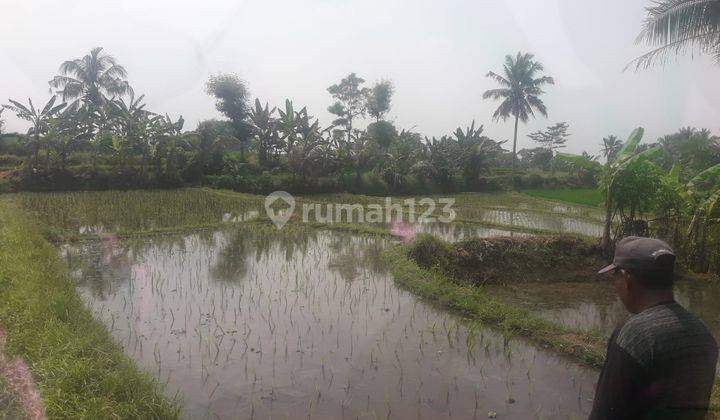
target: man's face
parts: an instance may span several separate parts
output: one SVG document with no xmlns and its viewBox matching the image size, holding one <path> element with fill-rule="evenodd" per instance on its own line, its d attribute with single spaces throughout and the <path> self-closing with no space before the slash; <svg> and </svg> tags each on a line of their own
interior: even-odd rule
<svg viewBox="0 0 720 420">
<path fill-rule="evenodd" d="M 630 281 L 630 277 L 628 273 L 622 269 L 619 268 L 614 271 L 612 275 L 612 285 L 615 292 L 625 307 L 629 312 L 634 313 L 633 308 L 633 303 Z"/>
</svg>

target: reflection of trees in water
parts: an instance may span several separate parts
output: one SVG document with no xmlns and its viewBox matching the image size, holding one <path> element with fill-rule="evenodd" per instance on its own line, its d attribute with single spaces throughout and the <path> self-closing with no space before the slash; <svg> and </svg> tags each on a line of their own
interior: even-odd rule
<svg viewBox="0 0 720 420">
<path fill-rule="evenodd" d="M 210 269 L 212 277 L 221 281 L 231 282 L 240 280 L 247 273 L 247 263 L 249 258 L 253 258 L 258 262 L 264 258 L 269 258 L 272 252 L 281 253 L 286 261 L 291 261 L 297 253 L 306 255 L 311 246 L 317 243 L 316 232 L 292 228 L 280 231 L 272 227 L 244 226 L 228 230 L 222 232 L 216 261 Z"/>
<path fill-rule="evenodd" d="M 99 241 L 83 245 L 77 250 L 66 250 L 65 259 L 77 285 L 86 289 L 95 297 L 101 300 L 105 300 L 112 290 L 127 281 L 130 276 L 130 268 L 134 261 L 134 254 L 131 248 Z"/>
<path fill-rule="evenodd" d="M 383 274 L 387 271 L 382 258 L 383 243 L 379 240 L 363 238 L 359 238 L 346 235 L 332 235 L 330 247 L 332 251 L 328 265 L 329 269 L 336 272 L 346 281 L 352 281 L 358 277 L 364 270 L 370 270 L 371 273 L 378 274 Z"/>
<path fill-rule="evenodd" d="M 209 273 L 212 279 L 225 282 L 238 282 L 246 276 L 251 258 L 260 263 L 280 259 L 287 262 L 319 253 L 329 253 L 328 270 L 336 272 L 346 281 L 352 281 L 368 269 L 371 273 L 382 274 L 387 272 L 382 258 L 383 240 L 357 237 L 333 232 L 294 228 L 279 230 L 272 227 L 242 226 L 222 231 L 203 231 L 188 235 L 162 235 L 87 243 L 79 249 L 65 251 L 65 257 L 79 287 L 85 288 L 97 298 L 103 300 L 116 288 L 131 280 L 133 265 L 142 262 L 152 254 L 158 255 L 187 254 L 198 248 L 209 257 L 215 253 Z"/>
<path fill-rule="evenodd" d="M 247 269 L 246 261 L 251 250 L 249 235 L 239 230 L 235 230 L 225 233 L 225 242 L 220 248 L 216 262 L 210 269 L 211 277 L 220 281 L 231 282 L 237 280 L 245 274 Z"/>
</svg>

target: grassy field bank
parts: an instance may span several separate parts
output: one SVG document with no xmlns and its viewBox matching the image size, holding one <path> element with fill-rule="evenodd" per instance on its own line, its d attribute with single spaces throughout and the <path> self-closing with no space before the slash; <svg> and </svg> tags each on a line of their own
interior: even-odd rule
<svg viewBox="0 0 720 420">
<path fill-rule="evenodd" d="M 576 204 L 596 207 L 601 206 L 604 201 L 604 199 L 598 189 L 594 188 L 592 189 L 566 189 L 548 190 L 544 189 L 524 190 L 522 192 L 533 197 L 539 198 L 566 202 Z"/>
<path fill-rule="evenodd" d="M 469 317 L 500 328 L 505 333 L 523 336 L 542 346 L 573 357 L 593 367 L 601 367 L 605 348 L 602 337 L 587 333 L 573 330 L 556 325 L 548 321 L 532 315 L 527 311 L 516 308 L 494 299 L 483 292 L 481 288 L 461 284 L 432 268 L 426 269 L 419 266 L 410 258 L 408 246 L 397 245 L 384 252 L 384 259 L 388 264 L 396 282 L 415 293 L 440 305 L 459 311 Z"/>
<path fill-rule="evenodd" d="M 21 357 L 27 362 L 43 397 L 47 415 L 52 418 L 176 418 L 180 414 L 177 405 L 162 395 L 156 383 L 137 369 L 112 340 L 104 326 L 94 320 L 84 306 L 76 292 L 73 284 L 58 259 L 56 248 L 49 244 L 12 198 L 4 197 L 0 202 L 0 323 L 7 333 L 9 354 Z"/>
</svg>

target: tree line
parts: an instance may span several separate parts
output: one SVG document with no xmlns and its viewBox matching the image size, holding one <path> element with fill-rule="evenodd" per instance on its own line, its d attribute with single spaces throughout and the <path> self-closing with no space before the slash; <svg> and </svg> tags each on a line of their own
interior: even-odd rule
<svg viewBox="0 0 720 420">
<path fill-rule="evenodd" d="M 100 47 L 82 57 L 62 63 L 58 74 L 49 81 L 53 96 L 45 103 L 9 99 L 2 109 L 30 123 L 26 134 L 3 135 L 0 145 L 0 169 L 10 169 L 11 163 L 22 163 L 23 170 L 7 171 L 15 189 L 59 189 L 157 187 L 204 183 L 257 192 L 288 185 L 298 191 L 349 190 L 359 192 L 382 191 L 396 193 L 427 190 L 446 191 L 503 187 L 492 176 L 515 170 L 516 154 L 503 149 L 504 142 L 483 135 L 483 126 L 473 122 L 439 138 L 428 138 L 410 129 L 399 129 L 387 116 L 391 109 L 394 90 L 392 80 L 381 80 L 367 87 L 364 79 L 353 73 L 327 88 L 332 101 L 327 110 L 335 119 L 325 127 L 303 107 L 298 107 L 289 99 L 279 108 L 252 98 L 245 82 L 233 73 L 210 76 L 205 91 L 216 100 L 216 108 L 226 119 L 201 121 L 194 130 L 186 130 L 182 116 L 176 119 L 147 109 L 144 95 L 137 96 L 128 80 L 126 69 Z M 515 117 L 516 127 L 513 148 L 517 148 L 517 121 L 527 121 L 535 108 L 546 114 L 539 86 L 553 81 L 545 76 L 535 77 L 543 68 L 532 55 L 519 53 L 506 59 L 503 75 L 488 73 L 502 87 L 486 92 L 486 97 L 502 100 L 494 118 Z M 560 143 L 553 143 L 547 150 L 553 155 Z M 525 167 L 533 166 L 532 159 L 526 159 Z"/>
</svg>

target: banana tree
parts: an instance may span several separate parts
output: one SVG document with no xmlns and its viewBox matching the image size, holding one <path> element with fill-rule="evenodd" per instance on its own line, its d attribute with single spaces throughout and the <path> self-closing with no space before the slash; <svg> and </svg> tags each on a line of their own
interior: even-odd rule
<svg viewBox="0 0 720 420">
<path fill-rule="evenodd" d="M 278 110 L 280 116 L 279 123 L 279 128 L 281 136 L 280 141 L 284 143 L 285 153 L 289 155 L 294 146 L 296 139 L 297 141 L 296 130 L 297 123 L 296 116 L 298 113 L 294 111 L 293 102 L 286 98 L 285 106 L 285 110 Z M 299 113 L 303 113 L 302 109 Z"/>
<path fill-rule="evenodd" d="M 692 209 L 693 215 L 686 233 L 689 240 L 689 260 L 697 263 L 698 247 L 704 242 L 708 223 L 711 219 L 716 209 L 720 208 L 720 182 L 717 182 L 720 177 L 720 164 L 716 164 L 700 173 L 690 180 L 685 186 L 685 195 Z"/>
<path fill-rule="evenodd" d="M 294 118 L 296 122 L 295 134 L 296 140 L 288 156 L 290 166 L 293 171 L 300 174 L 305 175 L 309 166 L 319 154 L 321 145 L 325 140 L 324 135 L 329 129 L 324 130 L 320 128 L 318 119 L 311 123 L 311 117 L 309 117 L 305 108 L 297 112 Z"/>
<path fill-rule="evenodd" d="M 163 174 L 162 165 L 163 157 L 166 162 L 166 172 L 170 173 L 174 171 L 173 162 L 179 144 L 183 139 L 183 135 L 182 131 L 184 124 L 184 120 L 181 115 L 177 121 L 173 121 L 167 113 L 164 117 L 158 116 L 152 119 L 149 126 L 150 130 L 149 141 L 150 154 L 155 164 L 155 176 L 159 178 Z"/>
<path fill-rule="evenodd" d="M 67 159 L 70 154 L 87 144 L 93 135 L 93 130 L 91 125 L 85 123 L 88 118 L 86 114 L 88 108 L 82 107 L 78 109 L 71 107 L 66 107 L 63 112 L 49 121 L 49 127 L 47 138 L 50 139 L 49 143 L 50 151 L 54 152 L 57 160 L 59 160 L 61 170 L 65 171 L 67 163 Z"/>
<path fill-rule="evenodd" d="M 488 159 L 498 155 L 502 150 L 502 146 L 506 141 L 497 142 L 483 135 L 484 125 L 475 128 L 475 121 L 473 120 L 470 126 L 464 130 L 458 127 L 453 134 L 457 142 L 458 162 L 462 169 L 463 175 L 466 181 L 473 183 L 477 181 L 482 170 Z"/>
<path fill-rule="evenodd" d="M 109 102 L 109 113 L 111 117 L 114 131 L 119 136 L 120 146 L 125 148 L 132 152 L 139 152 L 141 156 L 141 174 L 145 173 L 146 166 L 152 147 L 152 138 L 157 128 L 162 122 L 163 117 L 149 111 L 145 110 L 146 104 L 143 103 L 144 95 L 135 98 L 132 93 L 127 103 L 121 98 Z M 122 155 L 128 155 L 126 152 Z"/>
<path fill-rule="evenodd" d="M 641 127 L 634 129 L 623 146 L 617 154 L 604 165 L 601 172 L 599 186 L 605 199 L 605 219 L 601 248 L 608 254 L 611 246 L 611 228 L 615 213 L 615 204 L 613 201 L 613 195 L 616 181 L 621 174 L 632 164 L 641 159 L 650 157 L 659 153 L 662 150 L 657 146 L 638 153 L 637 150 L 644 133 L 644 129 Z"/>
<path fill-rule="evenodd" d="M 259 164 L 263 167 L 267 165 L 269 158 L 269 154 L 278 147 L 280 139 L 278 131 L 278 121 L 274 116 L 276 108 L 270 109 L 267 103 L 263 107 L 259 100 L 256 98 L 254 108 L 250 108 L 250 115 L 251 131 L 256 141 L 256 146 L 258 153 Z"/>
<path fill-rule="evenodd" d="M 63 103 L 55 106 L 56 96 L 53 96 L 45 105 L 42 109 L 36 109 L 30 99 L 28 99 L 28 107 L 14 100 L 9 99 L 10 105 L 4 105 L 3 107 L 15 112 L 17 117 L 30 122 L 31 126 L 27 132 L 32 141 L 34 160 L 34 166 L 37 166 L 39 152 L 41 145 L 41 136 L 47 134 L 50 120 L 60 112 L 67 105 Z"/>
</svg>

